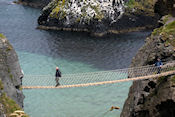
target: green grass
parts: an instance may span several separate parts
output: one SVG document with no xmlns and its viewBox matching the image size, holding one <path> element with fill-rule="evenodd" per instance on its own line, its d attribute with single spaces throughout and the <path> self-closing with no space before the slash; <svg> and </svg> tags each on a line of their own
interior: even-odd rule
<svg viewBox="0 0 175 117">
<path fill-rule="evenodd" d="M 159 77 L 157 81 L 158 83 L 162 83 L 166 81 L 167 81 L 167 77 L 163 76 L 164 77 Z"/>
<path fill-rule="evenodd" d="M 8 73 L 10 73 L 11 72 L 9 67 L 8 69 Z"/>
<path fill-rule="evenodd" d="M 20 90 L 22 91 L 23 89 L 21 85 L 19 89 Z"/>
<path fill-rule="evenodd" d="M 153 12 L 154 4 L 153 0 L 138 0 L 140 1 L 134 0 L 130 0 L 125 4 L 128 8 L 128 11 L 132 11 L 133 7 L 134 9 L 138 9 L 134 11 L 138 13 L 143 13 L 143 11 L 148 13 L 144 14 L 146 13 L 143 14 L 150 16 L 154 16 L 154 10 Z"/>
<path fill-rule="evenodd" d="M 57 1 L 58 2 L 54 4 L 56 4 L 51 13 L 50 12 L 50 17 L 58 19 L 64 19 L 67 15 L 67 14 L 64 10 L 64 8 L 67 8 L 67 5 L 68 1 L 64 0 L 63 1 L 59 0 Z M 95 15 L 95 19 L 98 19 L 100 22 L 104 17 L 104 16 L 100 9 L 98 5 L 97 6 L 89 5 L 91 4 L 87 5 L 81 8 L 82 14 L 81 18 L 82 17 L 86 17 L 87 14 L 85 9 L 88 7 L 92 8 L 96 13 L 98 15 Z M 77 19 L 77 23 L 78 22 L 81 20 Z"/>
<path fill-rule="evenodd" d="M 169 44 L 175 47 L 175 21 L 169 22 L 171 23 L 166 24 L 169 20 L 171 17 L 171 15 L 168 15 L 164 17 L 163 22 L 165 25 L 160 27 L 161 28 L 154 29 L 153 33 L 152 31 L 152 36 L 157 36 L 155 35 L 160 36 L 160 34 L 163 41 L 164 39 L 165 45 L 169 45 Z M 172 39 L 170 39 L 170 34 L 171 36 Z"/>
<path fill-rule="evenodd" d="M 166 25 L 165 26 L 163 30 L 163 32 L 165 32 L 169 34 L 174 34 L 175 32 L 175 21 L 172 22 Z"/>
<path fill-rule="evenodd" d="M 2 81 L 0 79 L 0 90 L 3 90 L 4 88 Z"/>
<path fill-rule="evenodd" d="M 133 8 L 142 8 L 143 10 L 143 6 L 140 6 L 142 5 L 138 2 L 134 0 L 130 0 L 126 3 L 126 7 L 127 6 L 132 9 Z"/>
<path fill-rule="evenodd" d="M 133 8 L 137 5 L 135 4 L 139 4 L 134 0 L 130 0 L 126 3 L 126 7 L 127 5 L 129 8 Z"/>
<path fill-rule="evenodd" d="M 10 73 L 10 78 L 13 79 L 13 75 L 11 74 Z"/>
<path fill-rule="evenodd" d="M 163 28 L 164 27 L 159 27 L 161 28 L 157 28 L 153 30 L 152 35 L 154 36 L 161 33 Z"/>
<path fill-rule="evenodd" d="M 9 115 L 10 114 L 17 110 L 21 110 L 21 109 L 16 103 L 16 102 L 11 99 L 9 99 L 11 98 L 7 96 L 6 93 L 2 93 L 2 95 L 0 97 L 0 103 L 3 105 L 5 113 L 7 116 L 8 117 Z"/>
<path fill-rule="evenodd" d="M 1 32 L 0 34 L 0 38 L 6 38 Z"/>
<path fill-rule="evenodd" d="M 91 8 L 95 11 L 97 15 L 95 15 L 95 19 L 98 19 L 100 21 L 104 18 L 103 14 L 101 12 L 99 7 L 98 6 L 94 6 L 90 5 Z"/>
<path fill-rule="evenodd" d="M 165 23 L 166 25 L 159 28 L 154 29 L 153 33 L 152 33 L 155 37 L 156 34 L 160 34 L 161 32 L 170 33 L 172 32 L 173 34 L 175 31 L 175 21 L 171 22 L 172 23 L 166 24 L 166 23 L 169 19 L 171 16 L 172 15 L 166 15 L 165 17 L 164 15 L 163 21 L 164 25 Z"/>
<path fill-rule="evenodd" d="M 173 76 L 174 77 L 170 80 L 174 83 L 175 83 L 175 76 Z"/>
<path fill-rule="evenodd" d="M 57 18 L 57 19 L 60 18 L 62 19 L 66 17 L 67 13 L 63 10 L 64 6 L 65 8 L 67 4 L 66 5 L 66 0 L 61 0 L 63 1 L 59 0 L 58 0 L 56 4 L 55 2 L 56 5 L 53 9 L 51 13 L 50 12 L 50 17 Z"/>
<path fill-rule="evenodd" d="M 7 52 L 12 50 L 13 49 L 11 45 L 10 44 L 6 50 Z"/>
<path fill-rule="evenodd" d="M 175 25 L 175 21 L 172 22 L 164 26 L 164 28 L 162 30 L 163 33 L 165 33 L 164 36 L 165 34 L 164 38 L 167 39 L 167 40 L 171 45 L 175 47 Z M 169 40 L 171 39 L 169 39 L 169 35 L 172 35 L 174 38 L 174 39 Z"/>
<path fill-rule="evenodd" d="M 163 17 L 163 22 L 164 24 L 168 21 L 170 17 L 171 17 L 173 16 L 169 14 Z"/>
<path fill-rule="evenodd" d="M 16 104 L 17 103 L 5 94 L 7 93 L 2 93 L 0 97 L 0 104 L 4 105 L 3 106 L 4 111 L 7 117 L 9 117 L 10 114 L 17 110 L 23 110 L 18 106 L 20 105 Z M 21 117 L 30 117 L 27 115 L 23 116 Z"/>
</svg>

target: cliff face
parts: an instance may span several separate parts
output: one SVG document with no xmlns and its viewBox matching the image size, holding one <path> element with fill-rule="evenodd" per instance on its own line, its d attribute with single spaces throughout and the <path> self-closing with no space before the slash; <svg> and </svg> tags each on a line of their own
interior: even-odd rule
<svg viewBox="0 0 175 117">
<path fill-rule="evenodd" d="M 124 105 L 123 110 L 121 114 L 121 117 L 174 117 L 175 115 L 175 87 L 174 89 L 175 83 L 175 76 L 169 76 L 160 78 L 156 79 L 153 79 L 138 81 L 133 82 L 133 84 L 130 88 L 129 94 L 127 99 Z M 137 55 L 133 58 L 131 66 L 132 67 L 147 65 L 156 63 L 155 62 L 157 57 L 162 58 L 160 59 L 164 62 L 175 60 L 175 18 L 171 15 L 167 15 L 162 18 L 160 22 L 161 27 L 158 28 L 154 30 L 150 37 L 147 38 L 144 46 L 138 51 Z"/>
<path fill-rule="evenodd" d="M 9 114 L 16 110 L 18 110 L 22 108 L 23 106 L 23 102 L 24 96 L 22 92 L 21 83 L 21 79 L 20 79 L 23 74 L 21 73 L 21 69 L 19 64 L 17 55 L 11 44 L 8 41 L 1 33 L 0 36 L 0 117 L 4 117 L 9 116 Z"/>
<path fill-rule="evenodd" d="M 169 14 L 169 13 L 173 15 L 174 17 L 175 15 L 175 0 L 156 0 L 156 3 L 154 9 L 155 12 L 160 14 L 162 16 Z"/>
<path fill-rule="evenodd" d="M 78 0 L 64 1 L 66 0 L 60 1 L 54 0 L 48 4 L 43 10 L 42 13 L 38 19 L 39 28 L 41 29 L 52 30 L 59 30 L 80 31 L 84 31 L 89 32 L 93 35 L 98 36 L 102 36 L 108 33 L 118 33 L 134 31 L 141 29 L 149 28 L 155 26 L 158 16 L 157 18 L 153 12 L 153 6 L 154 2 L 151 0 L 148 1 L 150 2 L 144 2 L 144 0 L 141 0 L 137 2 L 133 0 L 134 2 L 130 2 L 126 3 L 128 1 L 126 0 L 82 0 Z M 150 8 L 152 8 L 152 9 L 151 11 Z"/>
</svg>

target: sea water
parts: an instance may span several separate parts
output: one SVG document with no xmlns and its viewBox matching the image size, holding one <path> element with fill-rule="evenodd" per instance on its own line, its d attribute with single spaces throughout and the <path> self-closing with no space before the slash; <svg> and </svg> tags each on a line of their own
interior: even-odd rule
<svg viewBox="0 0 175 117">
<path fill-rule="evenodd" d="M 3 33 L 8 39 L 15 49 L 18 55 L 21 67 L 23 70 L 25 75 L 50 75 L 54 76 L 55 72 L 55 67 L 58 65 L 63 75 L 67 74 L 112 70 L 120 68 L 127 68 L 130 64 L 132 59 L 138 50 L 144 43 L 144 39 L 148 36 L 150 32 L 139 32 L 116 35 L 110 35 L 100 38 L 91 37 L 86 33 L 81 33 L 58 31 L 45 31 L 36 29 L 37 25 L 37 19 L 40 13 L 39 9 L 32 8 L 25 6 L 13 4 L 11 0 L 0 0 L 0 33 Z M 22 90 L 25 96 L 24 103 L 24 111 L 32 117 L 118 117 L 120 114 L 125 100 L 126 100 L 131 82 L 125 82 L 127 83 L 110 84 L 106 85 L 63 89 L 34 89 Z M 120 110 L 109 111 L 111 106 L 119 106 Z M 54 78 L 49 79 L 53 80 Z"/>
</svg>

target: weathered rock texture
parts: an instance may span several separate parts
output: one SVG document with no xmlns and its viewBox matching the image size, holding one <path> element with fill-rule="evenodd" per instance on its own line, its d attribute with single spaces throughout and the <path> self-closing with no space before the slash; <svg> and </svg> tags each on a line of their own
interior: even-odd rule
<svg viewBox="0 0 175 117">
<path fill-rule="evenodd" d="M 175 15 L 175 0 L 156 0 L 156 3 L 154 8 L 155 12 L 161 15 L 162 16 L 169 14 L 169 13 L 173 15 L 174 17 Z"/>
<path fill-rule="evenodd" d="M 165 77 L 159 78 L 158 79 L 153 79 L 138 81 L 134 81 L 132 87 L 131 85 L 130 90 L 128 96 L 128 97 L 124 105 L 123 110 L 121 114 L 121 117 L 174 117 L 175 115 L 175 87 L 174 89 L 175 83 L 175 76 L 169 76 Z M 154 30 L 151 36 L 147 38 L 144 46 L 138 51 L 137 55 L 133 58 L 131 66 L 132 67 L 147 65 L 155 63 L 157 57 L 161 58 L 163 62 L 172 61 L 170 60 L 175 60 L 175 18 L 169 15 L 162 19 L 162 26 L 159 28 Z"/>
<path fill-rule="evenodd" d="M 7 116 L 15 110 L 21 109 L 23 106 L 23 102 L 24 96 L 22 92 L 21 83 L 21 79 L 20 79 L 22 75 L 20 66 L 19 64 L 17 55 L 11 44 L 8 41 L 1 33 L 0 35 L 0 117 L 5 117 Z"/>
<path fill-rule="evenodd" d="M 134 31 L 141 29 L 151 28 L 151 27 L 155 26 L 157 19 L 158 19 L 153 12 L 153 6 L 154 2 L 153 1 L 149 2 L 144 2 L 141 0 L 138 2 L 130 3 L 126 9 L 125 8 L 125 4 L 126 0 L 82 0 L 73 0 L 67 1 L 63 0 L 63 1 L 54 0 L 46 6 L 43 10 L 42 13 L 38 19 L 39 28 L 41 29 L 52 30 L 59 30 L 80 31 L 84 31 L 89 32 L 93 35 L 98 36 L 102 36 L 108 33 L 118 33 Z M 147 3 L 146 5 L 144 4 Z"/>
</svg>

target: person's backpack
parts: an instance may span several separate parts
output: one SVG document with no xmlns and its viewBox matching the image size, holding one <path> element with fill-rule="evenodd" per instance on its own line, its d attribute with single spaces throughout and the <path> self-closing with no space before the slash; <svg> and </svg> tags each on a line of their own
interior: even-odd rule
<svg viewBox="0 0 175 117">
<path fill-rule="evenodd" d="M 59 69 L 58 71 L 59 75 L 59 77 L 61 77 L 61 73 Z"/>
<path fill-rule="evenodd" d="M 61 77 L 61 73 L 60 70 L 56 71 L 55 77 L 56 76 L 57 77 Z"/>
</svg>

